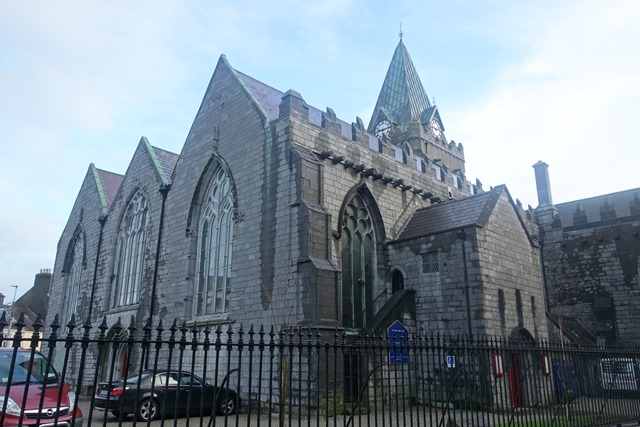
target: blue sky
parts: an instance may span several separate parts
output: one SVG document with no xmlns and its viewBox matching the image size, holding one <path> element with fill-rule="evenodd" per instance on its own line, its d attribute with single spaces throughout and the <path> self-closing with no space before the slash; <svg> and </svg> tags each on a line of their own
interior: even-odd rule
<svg viewBox="0 0 640 427">
<path fill-rule="evenodd" d="M 480 179 L 486 187 L 503 184 L 525 205 L 537 205 L 532 165 L 540 159 L 548 163 L 555 203 L 639 187 L 637 162 L 640 125 L 640 2 L 629 0 L 536 1 L 373 1 L 361 0 L 187 1 L 38 1 L 0 3 L 0 139 L 4 161 L 0 173 L 0 291 L 12 300 L 14 284 L 19 286 L 18 296 L 31 287 L 39 268 L 53 268 L 57 243 L 90 162 L 103 169 L 124 174 L 141 135 L 160 148 L 179 153 L 220 54 L 224 54 L 233 67 L 282 91 L 295 88 L 313 107 L 331 107 L 341 119 L 352 123 L 358 115 L 367 125 L 397 40 L 401 22 L 406 45 L 429 96 L 435 98 L 449 138 L 464 144 L 468 179 Z"/>
</svg>

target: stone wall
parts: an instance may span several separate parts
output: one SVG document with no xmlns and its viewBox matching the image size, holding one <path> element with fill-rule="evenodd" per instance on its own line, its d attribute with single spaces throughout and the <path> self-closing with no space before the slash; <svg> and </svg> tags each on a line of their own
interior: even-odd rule
<svg viewBox="0 0 640 427">
<path fill-rule="evenodd" d="M 560 222 L 548 223 L 544 240 L 543 256 L 549 292 L 549 301 L 551 313 L 577 318 L 587 330 L 591 332 L 593 339 L 610 344 L 637 342 L 640 337 L 638 326 L 638 313 L 640 309 L 640 284 L 638 280 L 638 261 L 640 257 L 640 218 L 629 217 L 610 223 L 589 223 L 579 226 L 560 228 Z"/>
</svg>

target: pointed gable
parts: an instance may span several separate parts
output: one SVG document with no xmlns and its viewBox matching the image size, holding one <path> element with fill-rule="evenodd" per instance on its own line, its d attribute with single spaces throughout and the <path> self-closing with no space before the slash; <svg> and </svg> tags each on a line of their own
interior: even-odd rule
<svg viewBox="0 0 640 427">
<path fill-rule="evenodd" d="M 170 181 L 171 177 L 179 156 L 178 154 L 167 151 L 154 146 L 152 148 L 160 166 L 160 170 L 161 170 L 165 178 L 165 180 Z"/>
<path fill-rule="evenodd" d="M 245 86 L 252 97 L 267 113 L 271 120 L 277 119 L 279 115 L 279 105 L 284 94 L 280 91 L 269 86 L 239 71 L 235 70 L 236 74 Z"/>
<path fill-rule="evenodd" d="M 170 183 L 171 177 L 179 156 L 177 154 L 151 146 L 147 138 L 142 136 L 139 144 L 143 144 L 150 157 L 158 177 L 163 185 Z"/>
<path fill-rule="evenodd" d="M 385 119 L 397 124 L 410 122 L 412 119 L 419 120 L 423 112 L 432 106 L 430 102 L 407 50 L 401 39 L 394 53 L 381 90 L 368 128 L 368 132 L 373 132 L 377 124 Z"/>
<path fill-rule="evenodd" d="M 458 229 L 473 225 L 483 227 L 487 224 L 488 219 L 500 196 L 499 186 L 491 191 L 462 199 L 445 202 L 417 210 L 396 241 L 408 240 Z"/>
<path fill-rule="evenodd" d="M 123 177 L 122 175 L 96 168 L 92 162 L 91 167 L 94 168 L 97 176 L 97 182 L 99 190 L 104 196 L 107 210 L 113 201 L 116 195 L 122 181 Z"/>
</svg>

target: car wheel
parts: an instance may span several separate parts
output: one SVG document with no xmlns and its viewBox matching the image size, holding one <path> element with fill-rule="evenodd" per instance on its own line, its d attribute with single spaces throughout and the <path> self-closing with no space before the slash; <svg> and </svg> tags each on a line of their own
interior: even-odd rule
<svg viewBox="0 0 640 427">
<path fill-rule="evenodd" d="M 237 398 L 236 394 L 231 392 L 221 391 L 221 396 L 219 402 L 217 413 L 220 415 L 232 415 L 236 413 L 237 407 Z"/>
<path fill-rule="evenodd" d="M 138 420 L 143 421 L 151 421 L 157 419 L 159 412 L 159 408 L 156 400 L 151 398 L 147 398 L 141 402 L 138 406 L 137 411 L 137 416 Z"/>
</svg>

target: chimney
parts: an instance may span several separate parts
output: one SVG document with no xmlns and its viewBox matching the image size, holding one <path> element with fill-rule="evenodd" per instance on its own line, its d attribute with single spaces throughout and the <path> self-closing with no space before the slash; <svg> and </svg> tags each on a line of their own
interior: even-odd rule
<svg viewBox="0 0 640 427">
<path fill-rule="evenodd" d="M 0 308 L 5 306 L 4 305 L 5 295 L 2 293 L 0 293 Z"/>
<path fill-rule="evenodd" d="M 533 167 L 535 171 L 535 175 L 539 207 L 545 206 L 549 206 L 553 204 L 552 200 L 549 176 L 548 173 L 548 165 L 542 161 L 538 161 Z"/>
</svg>

